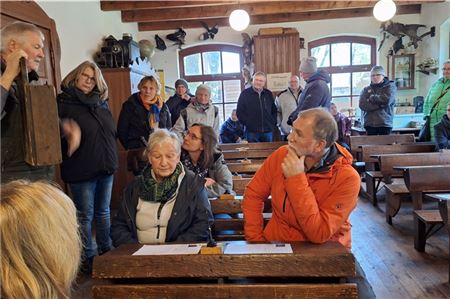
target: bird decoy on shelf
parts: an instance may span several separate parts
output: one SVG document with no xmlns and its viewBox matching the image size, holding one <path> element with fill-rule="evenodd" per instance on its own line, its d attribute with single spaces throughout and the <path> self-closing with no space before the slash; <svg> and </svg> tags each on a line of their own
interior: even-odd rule
<svg viewBox="0 0 450 299">
<path fill-rule="evenodd" d="M 425 36 L 429 35 L 434 38 L 435 34 L 435 28 L 434 26 L 430 28 L 430 31 L 420 35 L 417 34 L 419 28 L 426 27 L 425 25 L 417 24 L 405 24 L 389 21 L 382 23 L 380 27 L 383 34 L 383 38 L 378 49 L 378 52 L 381 48 L 386 38 L 388 37 L 387 34 L 389 34 L 398 38 L 406 36 L 409 37 L 409 42 L 407 46 L 413 45 L 416 50 L 418 46 L 418 42 L 422 40 Z"/>
<path fill-rule="evenodd" d="M 186 32 L 181 28 L 177 28 L 179 29 L 175 32 L 166 36 L 167 39 L 172 41 L 176 43 L 173 45 L 178 45 L 178 48 L 181 49 L 181 46 L 185 44 L 185 42 Z"/>
<path fill-rule="evenodd" d="M 164 51 L 167 47 L 163 39 L 157 35 L 155 35 L 156 47 L 158 49 L 162 51 Z"/>
<path fill-rule="evenodd" d="M 217 35 L 218 31 L 218 24 L 217 24 L 210 28 L 208 26 L 205 22 L 201 21 L 200 20 L 201 25 L 206 29 L 206 32 L 202 33 L 199 38 L 201 40 L 205 40 L 210 39 L 208 38 L 214 39 L 216 33 Z"/>
</svg>

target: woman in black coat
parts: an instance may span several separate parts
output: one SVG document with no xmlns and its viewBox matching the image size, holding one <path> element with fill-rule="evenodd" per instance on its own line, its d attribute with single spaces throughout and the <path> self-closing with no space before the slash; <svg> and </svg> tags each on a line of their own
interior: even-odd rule
<svg viewBox="0 0 450 299">
<path fill-rule="evenodd" d="M 138 85 L 139 92 L 132 94 L 122 106 L 118 122 L 118 137 L 123 147 L 128 150 L 128 154 L 127 158 L 128 164 L 128 169 L 136 175 L 140 174 L 143 168 L 146 166 L 147 162 L 145 158 L 142 154 L 146 143 L 149 137 L 156 128 L 171 128 L 171 119 L 168 107 L 164 102 L 160 95 L 161 86 L 157 78 L 153 76 L 147 76 L 142 78 Z"/>
<path fill-rule="evenodd" d="M 113 180 L 113 175 L 118 166 L 118 157 L 116 139 L 116 126 L 107 103 L 108 89 L 100 70 L 93 62 L 85 61 L 66 76 L 62 82 L 62 93 L 57 96 L 59 114 L 63 136 L 62 141 L 62 151 L 63 161 L 61 165 L 61 175 L 64 182 L 68 184 L 76 207 L 84 248 L 82 271 L 90 273 L 93 257 L 99 253 L 103 253 L 111 249 L 111 240 L 109 236 L 110 226 L 110 205 Z M 92 244 L 92 223 L 95 219 L 97 249 Z"/>
</svg>

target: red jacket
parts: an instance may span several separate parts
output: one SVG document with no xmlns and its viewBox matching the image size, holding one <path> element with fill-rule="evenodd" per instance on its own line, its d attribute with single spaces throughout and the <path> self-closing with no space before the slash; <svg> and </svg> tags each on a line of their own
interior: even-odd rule
<svg viewBox="0 0 450 299">
<path fill-rule="evenodd" d="M 245 221 L 245 238 L 250 241 L 309 241 L 315 243 L 321 243 L 331 240 L 338 241 L 348 248 L 351 249 L 351 225 L 348 218 L 351 212 L 356 206 L 360 185 L 360 178 L 357 172 L 352 167 L 352 155 L 339 145 L 335 144 L 321 167 L 310 172 L 296 175 L 286 179 L 283 174 L 281 164 L 287 153 L 288 146 L 283 146 L 268 157 L 246 188 L 242 205 Z M 272 217 L 264 229 L 262 213 L 265 199 L 272 196 Z"/>
</svg>

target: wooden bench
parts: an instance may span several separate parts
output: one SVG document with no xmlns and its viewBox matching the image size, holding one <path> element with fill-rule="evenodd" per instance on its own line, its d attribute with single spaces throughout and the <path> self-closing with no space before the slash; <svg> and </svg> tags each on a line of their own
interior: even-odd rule
<svg viewBox="0 0 450 299">
<path fill-rule="evenodd" d="M 245 240 L 244 231 L 244 219 L 241 206 L 242 196 L 236 196 L 236 199 L 212 199 L 210 200 L 212 212 L 214 216 L 214 223 L 212 227 L 212 230 L 214 238 L 219 241 L 230 240 Z M 269 199 L 265 204 L 264 210 L 264 214 L 265 225 L 271 219 L 271 207 Z"/>
<path fill-rule="evenodd" d="M 382 180 L 387 184 L 392 184 L 392 177 L 402 177 L 403 175 L 402 171 L 394 169 L 395 166 L 433 165 L 450 164 L 450 155 L 438 152 L 418 153 L 414 153 L 391 154 L 384 154 L 378 155 L 378 163 L 380 170 L 378 171 L 366 171 L 366 191 L 368 196 L 372 201 L 375 207 L 377 204 L 377 198 L 376 194 L 379 186 Z"/>
<path fill-rule="evenodd" d="M 270 142 L 248 143 L 233 143 L 219 144 L 219 148 L 223 151 L 237 150 L 241 149 L 254 150 L 268 150 L 270 149 L 275 150 L 282 146 L 287 144 L 287 142 L 285 141 L 276 141 L 274 142 Z"/>
<path fill-rule="evenodd" d="M 249 174 L 253 175 L 262 165 L 264 161 L 252 161 L 254 162 L 246 163 L 227 163 L 227 165 L 231 173 L 236 174 Z"/>
<path fill-rule="evenodd" d="M 251 180 L 252 178 L 233 177 L 233 190 L 236 194 L 237 195 L 243 195 L 245 191 L 245 189 L 247 185 Z"/>
<path fill-rule="evenodd" d="M 246 149 L 244 150 L 231 150 L 223 151 L 222 154 L 224 155 L 224 159 L 228 162 L 238 162 L 238 160 L 244 160 L 251 159 L 251 161 L 256 160 L 264 160 L 276 150 L 277 149 L 271 149 L 251 150 Z"/>
<path fill-rule="evenodd" d="M 404 177 L 406 173 L 405 170 L 415 166 L 420 167 L 430 165 L 430 167 L 437 167 L 440 165 L 450 165 L 450 152 L 438 152 L 436 153 L 424 153 L 420 154 L 416 153 L 406 154 L 400 154 L 384 155 L 380 156 L 380 168 L 385 181 L 390 181 L 392 176 Z M 411 192 L 411 191 L 406 184 L 394 184 L 390 185 L 388 183 L 385 187 L 386 193 L 385 197 L 386 201 L 386 207 L 385 211 L 386 221 L 388 224 L 392 224 L 392 218 L 398 213 L 403 199 L 411 196 L 414 204 L 414 209 L 421 209 L 422 203 L 421 199 L 419 205 L 415 204 L 417 202 Z"/>
<path fill-rule="evenodd" d="M 441 213 L 440 210 L 420 210 L 422 206 L 423 197 L 425 193 L 438 192 L 450 192 L 450 165 L 442 165 L 440 166 L 408 167 L 405 171 L 405 183 L 410 191 L 414 206 L 416 211 L 414 211 L 414 225 L 415 229 L 414 244 L 415 249 L 421 252 L 425 250 L 426 239 L 432 235 L 432 229 L 437 225 L 443 226 L 448 223 L 448 212 L 447 203 L 445 200 L 445 207 Z"/>
<path fill-rule="evenodd" d="M 414 134 L 398 134 L 392 135 L 386 135 L 364 136 L 350 136 L 350 144 L 351 152 L 357 161 L 361 161 L 359 154 L 361 151 L 361 145 L 381 145 L 394 144 L 413 143 L 415 142 L 415 138 Z"/>
</svg>

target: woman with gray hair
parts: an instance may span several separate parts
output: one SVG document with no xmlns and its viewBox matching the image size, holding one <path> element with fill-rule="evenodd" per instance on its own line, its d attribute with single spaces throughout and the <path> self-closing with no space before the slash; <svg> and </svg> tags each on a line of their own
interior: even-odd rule
<svg viewBox="0 0 450 299">
<path fill-rule="evenodd" d="M 219 136 L 219 111 L 217 107 L 212 104 L 211 99 L 211 90 L 209 86 L 205 84 L 201 84 L 197 87 L 194 100 L 184 109 L 180 111 L 180 116 L 176 122 L 172 129 L 178 136 L 183 141 L 183 133 L 187 131 L 193 124 L 201 124 L 213 127 L 214 131 L 215 131 L 217 136 Z"/>
<path fill-rule="evenodd" d="M 143 171 L 142 175 L 136 177 L 134 181 L 128 185 L 124 192 L 122 203 L 112 225 L 111 235 L 114 246 L 131 243 L 137 243 L 154 244 L 170 242 L 188 242 L 205 241 L 208 237 L 209 226 L 213 219 L 210 205 L 204 185 L 204 180 L 185 168 L 180 161 L 181 145 L 176 134 L 165 129 L 157 129 L 150 137 L 145 152 L 150 163 Z"/>
<path fill-rule="evenodd" d="M 109 236 L 110 228 L 110 205 L 114 173 L 118 167 L 118 157 L 116 141 L 116 126 L 107 103 L 108 89 L 100 70 L 93 62 L 85 61 L 69 73 L 63 80 L 61 86 L 62 92 L 57 96 L 58 112 L 62 125 L 63 137 L 61 142 L 63 161 L 61 165 L 61 174 L 63 181 L 69 185 L 73 200 L 77 209 L 84 249 L 82 271 L 86 273 L 91 273 L 93 257 L 111 250 L 111 240 Z M 92 223 L 95 220 L 97 249 L 92 243 Z M 77 139 L 76 146 L 71 146 L 74 144 L 73 139 Z"/>
</svg>

